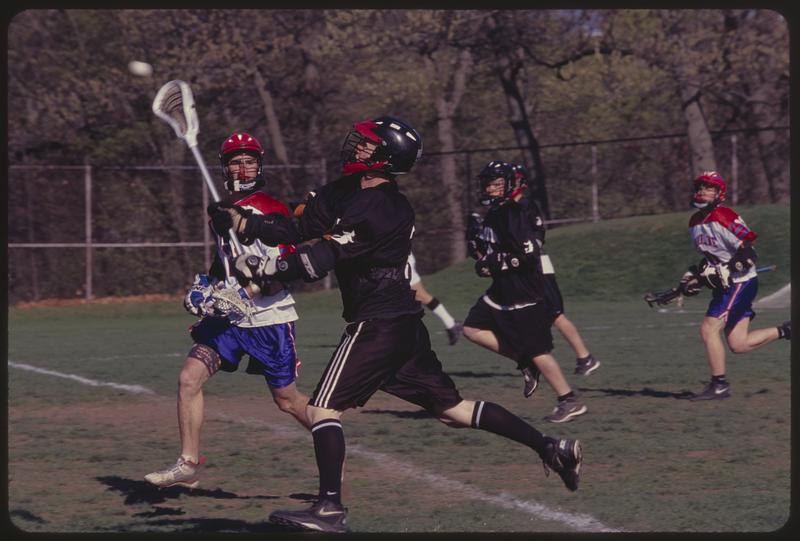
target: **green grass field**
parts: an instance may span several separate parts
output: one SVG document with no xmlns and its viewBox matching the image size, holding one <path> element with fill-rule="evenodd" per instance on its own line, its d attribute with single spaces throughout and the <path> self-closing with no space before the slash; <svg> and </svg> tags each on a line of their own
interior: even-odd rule
<svg viewBox="0 0 800 541">
<path fill-rule="evenodd" d="M 728 356 L 728 373 L 734 396 L 722 402 L 694 403 L 684 399 L 707 381 L 707 366 L 697 330 L 708 299 L 708 292 L 666 312 L 649 308 L 640 298 L 648 289 L 665 289 L 696 259 L 686 238 L 673 237 L 671 229 L 685 226 L 685 216 L 670 215 L 556 229 L 547 236 L 569 315 L 603 366 L 586 379 L 571 375 L 575 356 L 556 332 L 554 352 L 570 382 L 589 407 L 589 413 L 563 426 L 542 422 L 556 398 L 545 382 L 530 400 L 522 397 L 522 380 L 510 362 L 463 340 L 450 348 L 439 320 L 429 314 L 425 318 L 438 355 L 466 398 L 498 402 L 551 435 L 581 438 L 586 461 L 580 489 L 570 494 L 555 474 L 545 477 L 540 460 L 527 448 L 482 431 L 449 429 L 408 404 L 379 392 L 365 407 L 344 415 L 347 455 L 344 493 L 351 528 L 357 532 L 766 532 L 781 528 L 790 515 L 790 344 L 782 340 L 746 355 Z M 176 378 L 191 342 L 186 331 L 192 320 L 176 301 L 9 309 L 8 427 L 9 513 L 13 525 L 27 532 L 66 532 L 283 533 L 266 519 L 274 509 L 302 507 L 317 494 L 317 472 L 309 434 L 274 406 L 260 376 L 220 373 L 207 384 L 202 449 L 208 460 L 200 488 L 157 490 L 142 481 L 145 474 L 173 463 L 179 451 L 175 405 Z M 337 291 L 299 296 L 298 348 L 303 364 L 298 386 L 310 395 L 343 329 Z M 761 261 L 778 263 L 778 271 L 763 276 L 761 294 L 766 295 L 789 281 L 788 207 L 760 207 L 741 212 L 762 236 Z M 460 319 L 488 283 L 473 276 L 467 261 L 424 279 L 428 287 Z M 675 242 L 666 272 L 644 238 L 661 235 Z M 760 310 L 752 327 L 775 325 L 790 317 L 788 308 Z"/>
</svg>

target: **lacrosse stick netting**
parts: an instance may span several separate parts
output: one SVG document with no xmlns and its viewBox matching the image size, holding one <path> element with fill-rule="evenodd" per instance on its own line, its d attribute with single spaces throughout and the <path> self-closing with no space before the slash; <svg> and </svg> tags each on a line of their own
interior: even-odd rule
<svg viewBox="0 0 800 541">
<path fill-rule="evenodd" d="M 220 201 L 220 197 L 197 146 L 197 135 L 199 131 L 199 122 L 191 89 L 187 82 L 180 80 L 172 80 L 163 85 L 157 93 L 152 105 L 153 112 L 173 128 L 178 138 L 184 140 L 192 152 L 202 174 L 214 202 Z M 229 233 L 234 257 L 244 252 L 234 231 L 230 228 Z M 226 272 L 228 266 L 226 261 Z"/>
</svg>

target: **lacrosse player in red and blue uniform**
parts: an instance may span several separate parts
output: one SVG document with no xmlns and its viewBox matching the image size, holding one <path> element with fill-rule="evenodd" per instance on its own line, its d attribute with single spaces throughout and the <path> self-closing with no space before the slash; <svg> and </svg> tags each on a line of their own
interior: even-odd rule
<svg viewBox="0 0 800 541">
<path fill-rule="evenodd" d="M 431 347 L 430 336 L 422 320 L 423 310 L 410 286 L 407 265 L 416 215 L 406 197 L 400 191 L 396 177 L 409 172 L 422 152 L 421 136 L 408 124 L 394 117 L 383 117 L 354 124 L 342 148 L 343 177 L 313 192 L 301 217 L 300 231 L 330 234 L 316 242 L 299 245 L 296 252 L 275 261 L 239 256 L 234 267 L 243 283 L 290 279 L 319 280 L 329 271 L 335 271 L 343 303 L 343 317 L 347 323 L 339 345 L 332 356 L 314 392 L 308 408 L 315 454 L 319 471 L 319 499 L 311 508 L 297 511 L 274 511 L 269 521 L 300 529 L 342 533 L 348 530 L 346 522 L 347 509 L 342 505 L 341 482 L 345 453 L 345 440 L 341 418 L 346 410 L 363 406 L 378 389 L 419 406 L 449 426 L 482 429 L 530 447 L 547 467 L 556 471 L 570 490 L 577 490 L 582 460 L 579 440 L 550 438 L 496 403 L 463 399 Z M 521 468 L 527 470 L 529 459 L 522 458 Z M 248 222 L 264 221 L 259 217 Z"/>
<path fill-rule="evenodd" d="M 680 289 L 683 294 L 689 296 L 699 294 L 702 285 L 712 288 L 713 294 L 700 328 L 700 334 L 704 343 L 712 380 L 701 392 L 692 396 L 690 400 L 715 400 L 728 398 L 731 394 L 725 371 L 725 348 L 719 332 L 724 330 L 728 345 L 733 353 L 746 353 L 781 338 L 789 340 L 791 336 L 791 322 L 787 321 L 780 326 L 749 330 L 749 322 L 755 315 L 752 304 L 759 288 L 755 262 L 757 257 L 753 245 L 757 236 L 734 210 L 721 204 L 726 196 L 726 182 L 717 171 L 705 171 L 694 180 L 691 204 L 698 209 L 689 220 L 689 232 L 695 247 L 704 257 L 698 266 L 691 266 L 682 279 Z"/>
<path fill-rule="evenodd" d="M 269 288 L 257 292 L 244 290 L 231 275 L 232 258 L 228 231 L 234 228 L 246 254 L 276 258 L 294 251 L 294 245 L 270 246 L 257 239 L 246 239 L 246 232 L 238 230 L 240 214 L 288 217 L 290 213 L 285 205 L 260 190 L 265 183 L 262 174 L 262 158 L 264 151 L 260 143 L 249 134 L 240 132 L 232 135 L 221 144 L 220 159 L 226 188 L 240 211 L 230 212 L 231 204 L 220 202 L 209 207 L 212 228 L 217 236 L 218 251 L 208 275 L 198 275 L 184 302 L 185 309 L 200 318 L 189 330 L 194 341 L 179 376 L 178 417 L 181 442 L 181 455 L 174 466 L 145 475 L 145 480 L 158 487 L 181 486 L 193 488 L 199 485 L 198 472 L 205 458 L 200 456 L 200 434 L 204 412 L 202 386 L 218 371 L 234 372 L 246 353 L 249 357 L 247 373 L 262 375 L 278 407 L 293 416 L 306 428 L 310 427 L 305 411 L 309 398 L 299 391 L 295 383 L 299 363 L 295 347 L 295 322 L 298 318 L 292 296 L 282 283 L 274 281 Z M 221 292 L 231 290 L 242 299 L 241 303 L 220 302 Z"/>
</svg>

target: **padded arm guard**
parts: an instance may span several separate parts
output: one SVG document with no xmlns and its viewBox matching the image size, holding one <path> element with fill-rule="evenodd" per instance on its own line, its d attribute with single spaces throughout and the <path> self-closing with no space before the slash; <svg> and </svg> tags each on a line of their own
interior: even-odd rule
<svg viewBox="0 0 800 541">
<path fill-rule="evenodd" d="M 739 247 L 727 264 L 728 268 L 731 272 L 739 272 L 756 264 L 757 256 L 755 249 L 749 241 L 744 241 Z"/>
</svg>

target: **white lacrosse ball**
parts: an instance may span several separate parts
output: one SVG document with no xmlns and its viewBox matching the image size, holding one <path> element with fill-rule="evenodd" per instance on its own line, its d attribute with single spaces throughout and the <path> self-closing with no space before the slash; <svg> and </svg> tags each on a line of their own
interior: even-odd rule
<svg viewBox="0 0 800 541">
<path fill-rule="evenodd" d="M 131 73 L 137 76 L 148 77 L 152 74 L 153 70 L 152 66 L 148 63 L 134 60 L 128 63 L 128 68 Z"/>
</svg>

